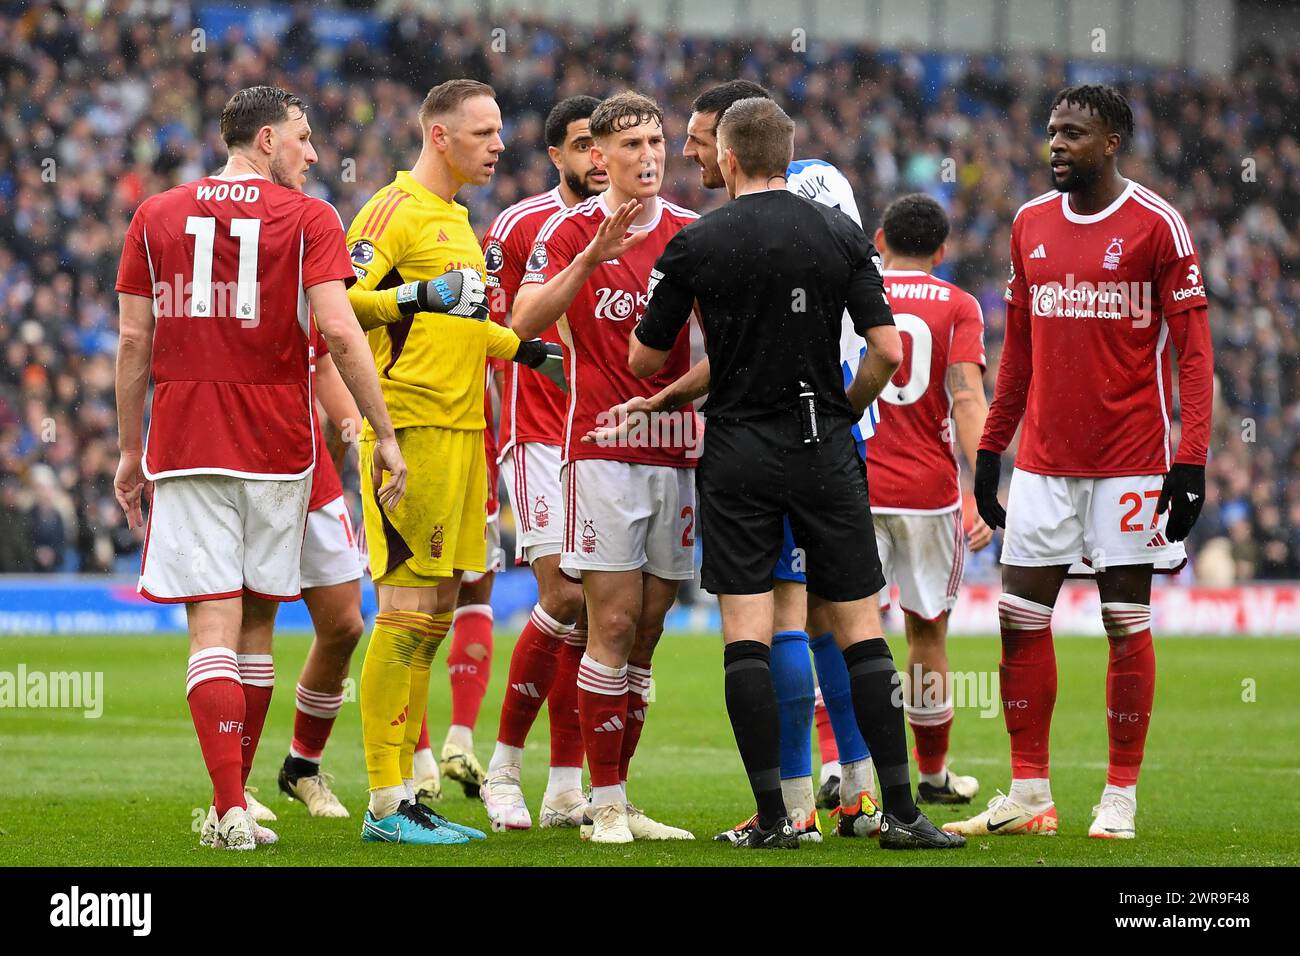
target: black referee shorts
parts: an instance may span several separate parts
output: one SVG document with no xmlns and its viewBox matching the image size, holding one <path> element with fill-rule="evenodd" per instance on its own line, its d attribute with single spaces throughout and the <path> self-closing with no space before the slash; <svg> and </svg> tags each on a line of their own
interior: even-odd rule
<svg viewBox="0 0 1300 956">
<path fill-rule="evenodd" d="M 774 570 L 784 544 L 782 518 L 788 515 L 795 540 L 805 553 L 808 591 L 826 600 L 840 602 L 868 598 L 884 586 L 868 498 L 865 467 L 856 449 L 849 423 L 830 425 L 819 444 L 800 445 L 798 423 L 791 417 L 750 422 L 709 422 L 696 475 L 700 533 L 703 551 L 702 586 L 714 594 L 755 594 L 772 590 Z"/>
</svg>

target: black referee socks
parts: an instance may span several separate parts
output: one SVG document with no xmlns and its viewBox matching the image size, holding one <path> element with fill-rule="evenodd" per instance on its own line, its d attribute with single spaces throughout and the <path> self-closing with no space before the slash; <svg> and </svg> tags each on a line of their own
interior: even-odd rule
<svg viewBox="0 0 1300 956">
<path fill-rule="evenodd" d="M 725 701 L 738 747 L 756 802 L 760 829 L 769 830 L 786 814 L 780 783 L 780 734 L 779 711 L 770 668 L 770 647 L 758 641 L 738 641 L 724 647 Z"/>
<path fill-rule="evenodd" d="M 865 640 L 852 645 L 843 652 L 849 674 L 853 705 L 860 731 L 869 748 L 881 784 L 883 809 L 903 823 L 913 823 L 919 812 L 912 797 L 909 773 L 906 732 L 901 681 L 887 643 L 882 638 Z"/>
</svg>

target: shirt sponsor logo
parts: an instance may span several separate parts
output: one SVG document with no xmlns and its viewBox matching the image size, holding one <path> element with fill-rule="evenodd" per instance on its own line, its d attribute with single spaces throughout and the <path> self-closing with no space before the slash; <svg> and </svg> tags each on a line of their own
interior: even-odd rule
<svg viewBox="0 0 1300 956">
<path fill-rule="evenodd" d="M 1068 274 L 1064 283 L 1056 281 L 1030 285 L 1030 303 L 1032 315 L 1041 317 L 1090 318 L 1113 320 L 1132 318 L 1146 322 L 1150 320 L 1152 295 L 1150 282 L 1078 282 L 1072 274 Z"/>
<path fill-rule="evenodd" d="M 623 289 L 601 288 L 597 290 L 597 303 L 593 311 L 594 318 L 622 322 L 635 315 L 638 323 L 650 298 L 649 293 L 633 293 Z"/>
<path fill-rule="evenodd" d="M 355 243 L 350 250 L 350 258 L 355 264 L 364 265 L 373 261 L 375 252 L 373 244 L 368 240 L 363 239 Z"/>
<path fill-rule="evenodd" d="M 497 240 L 491 240 L 488 245 L 485 251 L 485 260 L 487 273 L 498 273 L 504 264 L 504 255 L 503 250 L 500 244 Z"/>
<path fill-rule="evenodd" d="M 1201 280 L 1201 273 L 1198 265 L 1192 263 L 1184 281 L 1188 283 L 1189 288 L 1173 290 L 1172 297 L 1176 302 L 1195 297 L 1205 297 L 1205 288 Z"/>
</svg>

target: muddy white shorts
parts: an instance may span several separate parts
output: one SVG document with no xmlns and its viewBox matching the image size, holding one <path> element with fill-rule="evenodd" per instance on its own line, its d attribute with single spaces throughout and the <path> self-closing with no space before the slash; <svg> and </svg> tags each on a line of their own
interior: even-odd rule
<svg viewBox="0 0 1300 956">
<path fill-rule="evenodd" d="M 363 571 L 363 564 L 355 531 L 343 496 L 339 497 L 308 513 L 301 560 L 301 589 L 325 587 L 360 579 Z"/>
<path fill-rule="evenodd" d="M 875 536 L 886 585 L 880 593 L 881 606 L 889 604 L 889 584 L 897 585 L 901 609 L 931 622 L 954 607 L 963 571 L 965 550 L 961 509 L 940 514 L 905 514 L 873 512 Z"/>
<path fill-rule="evenodd" d="M 586 570 L 616 571 L 641 570 L 667 580 L 688 580 L 694 577 L 696 511 L 693 469 L 658 465 L 638 464 L 619 461 L 585 459 L 568 462 L 562 474 L 566 516 L 561 568 L 573 574 Z"/>
<path fill-rule="evenodd" d="M 166 604 L 237 597 L 245 594 L 270 600 L 291 601 L 299 598 L 301 557 L 311 481 L 307 478 L 292 480 L 256 480 L 220 475 L 202 474 L 159 479 L 155 484 L 145 543 L 138 591 L 149 599 Z"/>
<path fill-rule="evenodd" d="M 1032 567 L 1070 565 L 1070 575 L 1095 573 L 1108 567 L 1151 564 L 1158 570 L 1175 570 L 1186 561 L 1183 542 L 1170 542 L 1164 534 L 1169 514 L 1156 515 L 1155 511 L 1164 476 L 1085 478 L 1050 476 L 1014 469 L 1007 502 L 1007 521 L 1000 560 L 1005 565 Z"/>
</svg>

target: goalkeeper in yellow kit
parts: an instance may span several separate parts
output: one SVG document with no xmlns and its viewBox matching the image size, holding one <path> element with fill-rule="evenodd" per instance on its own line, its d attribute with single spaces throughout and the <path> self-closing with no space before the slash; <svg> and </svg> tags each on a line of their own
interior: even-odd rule
<svg viewBox="0 0 1300 956">
<path fill-rule="evenodd" d="M 466 322 L 464 317 L 487 319 L 483 255 L 464 208 L 453 200 L 460 186 L 487 184 L 503 149 L 500 114 L 491 86 L 462 78 L 433 87 L 418 112 L 424 142 L 417 163 L 370 199 L 353 221 L 346 238 L 358 280 L 348 295 L 367 336 L 409 474 L 406 496 L 392 511 L 381 508 L 368 473 L 376 439 L 368 422 L 360 439 L 364 523 L 379 611 L 371 634 L 360 684 L 363 738 L 371 794 L 361 837 L 368 842 L 451 844 L 485 837 L 481 831 L 451 822 L 414 800 L 412 759 L 426 705 L 431 662 L 452 621 L 462 571 L 485 571 L 486 481 L 483 400 L 486 357 L 520 361 L 559 379 L 560 350 L 536 340 L 522 342 L 514 333 L 490 321 Z"/>
</svg>

